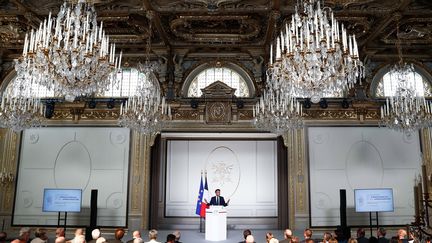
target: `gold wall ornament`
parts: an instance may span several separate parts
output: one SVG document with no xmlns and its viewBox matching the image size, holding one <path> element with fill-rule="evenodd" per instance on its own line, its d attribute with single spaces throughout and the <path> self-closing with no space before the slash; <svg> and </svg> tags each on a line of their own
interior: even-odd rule
<svg viewBox="0 0 432 243">
<path fill-rule="evenodd" d="M 3 193 L 0 193 L 1 200 L 0 211 L 2 213 L 7 217 L 11 216 L 13 206 L 14 186 L 13 182 L 15 178 L 17 159 L 17 154 L 19 143 L 19 136 L 10 129 L 0 129 L 0 164 L 3 169 L 2 174 L 4 172 L 8 175 L 10 179 L 5 181 L 1 186 L 0 189 Z"/>
<path fill-rule="evenodd" d="M 207 102 L 206 109 L 206 123 L 209 124 L 229 124 L 231 121 L 231 102 Z"/>
</svg>

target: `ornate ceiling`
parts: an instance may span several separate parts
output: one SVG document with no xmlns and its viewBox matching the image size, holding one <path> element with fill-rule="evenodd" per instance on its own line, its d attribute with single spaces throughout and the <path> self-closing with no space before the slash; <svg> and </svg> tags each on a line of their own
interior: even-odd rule
<svg viewBox="0 0 432 243">
<path fill-rule="evenodd" d="M 161 62 L 160 78 L 162 82 L 168 80 L 177 92 L 190 69 L 207 60 L 227 60 L 240 63 L 246 68 L 259 85 L 262 76 L 261 63 L 266 63 L 269 44 L 286 17 L 290 17 L 294 10 L 296 0 L 122 0 L 96 0 L 98 19 L 103 20 L 106 31 L 123 51 L 127 61 L 131 64 L 144 59 L 146 39 L 150 36 L 148 16 L 152 20 L 152 60 Z M 397 59 L 397 52 L 395 48 L 396 34 L 396 25 L 399 20 L 404 57 L 422 62 L 432 62 L 432 1 L 428 0 L 326 0 L 325 4 L 334 10 L 336 18 L 344 22 L 350 32 L 356 34 L 362 59 L 366 58 L 378 62 L 389 62 Z M 11 68 L 10 62 L 21 53 L 25 33 L 29 28 L 38 26 L 51 10 L 55 14 L 63 1 L 33 0 L 0 0 L 0 53 L 3 77 L 5 72 Z"/>
</svg>

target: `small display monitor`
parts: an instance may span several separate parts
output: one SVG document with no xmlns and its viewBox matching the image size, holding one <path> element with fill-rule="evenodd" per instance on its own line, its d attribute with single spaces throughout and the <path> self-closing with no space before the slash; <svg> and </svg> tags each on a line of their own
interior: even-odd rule
<svg viewBox="0 0 432 243">
<path fill-rule="evenodd" d="M 355 211 L 358 212 L 394 212 L 393 190 L 390 188 L 382 188 L 380 189 L 354 189 Z"/>
<path fill-rule="evenodd" d="M 81 212 L 82 193 L 82 189 L 44 189 L 43 202 L 43 207 L 42 212 Z"/>
</svg>

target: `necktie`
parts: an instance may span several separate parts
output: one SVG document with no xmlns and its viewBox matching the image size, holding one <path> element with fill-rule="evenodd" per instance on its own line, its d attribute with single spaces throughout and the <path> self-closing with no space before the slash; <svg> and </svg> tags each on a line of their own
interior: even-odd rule
<svg viewBox="0 0 432 243">
<path fill-rule="evenodd" d="M 219 197 L 217 197 L 216 204 L 219 205 Z"/>
</svg>

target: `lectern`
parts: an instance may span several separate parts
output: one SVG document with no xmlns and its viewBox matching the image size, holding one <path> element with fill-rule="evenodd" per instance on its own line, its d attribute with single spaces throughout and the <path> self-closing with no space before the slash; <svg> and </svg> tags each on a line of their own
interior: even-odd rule
<svg viewBox="0 0 432 243">
<path fill-rule="evenodd" d="M 210 208 L 206 210 L 205 239 L 209 241 L 222 241 L 226 240 L 227 236 L 227 211 L 221 206 L 211 206 Z"/>
</svg>

